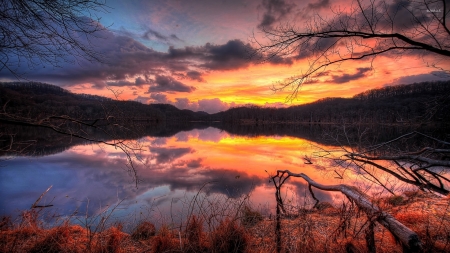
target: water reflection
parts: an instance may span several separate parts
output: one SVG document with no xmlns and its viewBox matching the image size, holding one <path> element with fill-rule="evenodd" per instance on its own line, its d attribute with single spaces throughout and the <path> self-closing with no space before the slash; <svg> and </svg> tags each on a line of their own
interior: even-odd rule
<svg viewBox="0 0 450 253">
<path fill-rule="evenodd" d="M 110 146 L 96 145 L 79 145 L 57 154 L 41 157 L 18 157 L 3 162 L 0 171 L 0 215 L 14 215 L 19 210 L 29 209 L 36 199 L 52 184 L 53 187 L 40 204 L 45 205 L 50 203 L 54 205 L 53 210 L 62 215 L 70 215 L 76 212 L 91 215 L 97 214 L 119 203 L 122 208 L 116 212 L 122 215 L 157 208 L 162 213 L 169 213 L 172 204 L 180 199 L 191 198 L 201 187 L 208 194 L 220 194 L 232 198 L 250 194 L 253 205 L 274 206 L 274 194 L 275 190 L 269 181 L 268 173 L 272 173 L 279 169 L 288 169 L 294 171 L 302 171 L 321 183 L 338 183 L 339 180 L 310 165 L 304 165 L 303 156 L 309 154 L 319 146 L 325 146 L 299 138 L 284 136 L 264 136 L 250 137 L 233 135 L 213 127 L 205 128 L 180 132 L 170 137 L 144 137 L 138 140 L 143 148 L 139 155 L 142 163 L 136 164 L 139 183 L 137 189 L 126 165 L 126 155 Z M 288 192 L 304 197 L 308 187 L 300 180 L 292 179 Z M 315 195 L 323 200 L 330 201 L 340 197 L 324 192 L 319 192 Z"/>
</svg>

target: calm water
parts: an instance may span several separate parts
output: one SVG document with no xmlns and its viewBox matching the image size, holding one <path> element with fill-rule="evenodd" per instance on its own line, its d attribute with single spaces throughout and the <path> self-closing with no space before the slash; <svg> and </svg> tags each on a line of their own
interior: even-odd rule
<svg viewBox="0 0 450 253">
<path fill-rule="evenodd" d="M 0 215 L 16 215 L 17 211 L 28 209 L 49 186 L 54 186 L 41 200 L 40 205 L 54 205 L 46 209 L 63 216 L 97 215 L 115 207 L 114 214 L 119 216 L 160 214 L 165 216 L 177 211 L 176 205 L 185 205 L 202 187 L 202 193 L 208 196 L 212 195 L 235 199 L 249 194 L 251 203 L 267 214 L 273 213 L 275 188 L 269 181 L 268 173 L 273 174 L 278 168 L 305 173 L 315 180 L 322 183 L 341 183 L 332 169 L 324 170 L 329 164 L 320 161 L 314 165 L 305 165 L 303 157 L 321 148 L 336 149 L 301 138 L 273 136 L 251 137 L 233 135 L 212 127 L 204 129 L 180 132 L 170 137 L 144 137 L 138 140 L 143 150 L 138 154 L 141 162 L 135 164 L 139 181 L 136 188 L 134 178 L 128 171 L 125 154 L 109 146 L 101 145 L 78 145 L 56 154 L 40 157 L 18 157 L 2 158 L 0 170 Z M 285 187 L 286 196 L 298 199 L 308 194 L 304 183 L 300 180 L 290 179 L 291 184 Z M 316 196 L 325 201 L 342 201 L 342 195 L 316 191 Z M 360 184 L 358 175 L 347 172 L 345 183 Z"/>
</svg>

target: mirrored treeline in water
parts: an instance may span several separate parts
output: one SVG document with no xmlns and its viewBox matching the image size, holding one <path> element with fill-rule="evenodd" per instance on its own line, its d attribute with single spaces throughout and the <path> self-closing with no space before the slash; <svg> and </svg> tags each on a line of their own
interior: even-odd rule
<svg viewBox="0 0 450 253">
<path fill-rule="evenodd" d="M 121 127 L 115 127 L 109 122 L 105 122 L 107 128 L 95 128 L 87 126 L 82 130 L 91 139 L 98 141 L 108 141 L 116 139 L 124 139 L 133 140 L 148 136 L 153 137 L 169 137 L 183 131 L 199 130 L 211 127 L 219 129 L 233 135 L 252 137 L 263 136 L 284 136 L 300 138 L 326 145 L 340 145 L 344 140 L 348 146 L 360 144 L 362 136 L 368 142 L 384 142 L 395 138 L 403 134 L 413 131 L 419 131 L 430 134 L 437 138 L 446 139 L 448 135 L 443 127 L 430 126 L 402 125 L 397 126 L 377 124 L 322 124 L 318 123 L 306 124 L 238 124 L 219 122 L 188 122 L 166 121 L 155 124 L 138 121 L 120 122 Z M 91 144 L 91 141 L 74 137 L 69 134 L 62 134 L 48 128 L 32 126 L 26 126 L 11 124 L 0 124 L 0 156 L 44 156 L 62 152 L 73 146 Z M 72 130 L 68 125 L 67 133 L 80 131 L 80 125 L 75 125 Z M 412 140 L 419 142 L 424 140 L 416 138 Z M 342 131 L 345 127 L 345 137 Z"/>
<path fill-rule="evenodd" d="M 0 215 L 15 215 L 20 210 L 28 209 L 49 186 L 54 186 L 43 198 L 42 205 L 52 204 L 52 210 L 64 216 L 86 214 L 95 215 L 121 204 L 114 212 L 119 215 L 127 215 L 154 212 L 169 214 L 177 204 L 182 204 L 200 191 L 208 195 L 218 194 L 231 199 L 249 195 L 252 203 L 262 209 L 268 214 L 274 211 L 275 198 L 273 185 L 269 181 L 269 174 L 279 169 L 303 172 L 321 183 L 341 183 L 343 181 L 325 169 L 331 165 L 324 162 L 311 165 L 305 164 L 304 158 L 319 150 L 334 150 L 340 145 L 357 145 L 364 137 L 366 143 L 377 143 L 394 138 L 412 129 L 405 127 L 355 125 L 346 127 L 345 136 L 341 132 L 343 125 L 307 124 L 233 124 L 194 122 L 185 123 L 145 124 L 135 123 L 133 131 L 124 131 L 120 138 L 138 141 L 142 150 L 138 152 L 140 163 L 136 164 L 139 182 L 137 188 L 126 167 L 126 154 L 112 147 L 58 134 L 51 130 L 32 127 L 2 125 L 2 132 L 10 133 L 14 138 L 13 144 L 28 145 L 18 153 L 14 153 L 14 149 L 2 152 L 0 174 L 1 186 Z M 290 185 L 286 190 L 286 196 L 297 200 L 307 195 L 307 186 L 300 180 L 291 180 Z M 343 201 L 341 195 L 318 191 L 316 195 L 321 201 L 336 202 Z M 364 184 L 356 174 L 347 178 L 345 183 Z M 421 130 L 434 136 L 442 136 L 438 129 L 424 128 Z M 408 140 L 413 147 L 415 143 L 424 144 L 420 137 Z M 90 132 L 95 138 L 107 140 L 108 136 L 104 136 L 100 133 Z M 9 140 L 6 136 L 1 136 L 3 143 Z"/>
</svg>

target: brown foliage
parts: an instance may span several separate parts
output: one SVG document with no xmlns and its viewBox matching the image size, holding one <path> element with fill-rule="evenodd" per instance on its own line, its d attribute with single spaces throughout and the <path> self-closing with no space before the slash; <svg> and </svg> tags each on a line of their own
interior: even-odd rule
<svg viewBox="0 0 450 253">
<path fill-rule="evenodd" d="M 183 248 L 185 252 L 193 252 L 191 253 L 200 252 L 207 252 L 208 250 L 208 244 L 206 240 L 206 238 L 203 232 L 203 224 L 202 220 L 193 215 L 190 219 L 186 227 L 186 233 L 185 231 L 187 241 L 185 241 L 184 246 Z"/>
<path fill-rule="evenodd" d="M 50 230 L 44 238 L 36 243 L 28 252 L 31 253 L 40 253 L 44 252 L 51 253 L 56 253 L 63 252 L 67 251 L 67 247 L 72 240 L 69 227 L 65 223 L 65 225 Z"/>
<path fill-rule="evenodd" d="M 241 221 L 242 225 L 247 226 L 253 226 L 257 224 L 259 222 L 263 220 L 263 219 L 262 215 L 258 212 L 253 210 L 248 206 L 244 206 L 242 213 Z"/>
<path fill-rule="evenodd" d="M 156 230 L 155 226 L 151 223 L 147 221 L 144 221 L 139 224 L 132 233 L 131 237 L 135 240 L 146 240 L 153 236 L 155 236 L 156 232 Z"/>
<path fill-rule="evenodd" d="M 179 252 L 179 246 L 180 246 L 176 238 L 174 238 L 173 233 L 166 226 L 162 226 L 159 231 L 157 235 L 152 238 L 152 253 L 160 253 L 164 252 L 166 253 L 175 252 Z"/>
<path fill-rule="evenodd" d="M 10 217 L 5 217 L 7 216 L 3 217 L 2 218 L 0 222 L 0 231 L 8 230 L 8 229 L 12 228 L 13 225 Z"/>
<path fill-rule="evenodd" d="M 428 215 L 426 213 L 419 211 L 410 211 L 406 213 L 399 213 L 394 216 L 401 222 L 408 225 L 414 225 L 418 223 L 424 222 L 428 219 Z"/>
<path fill-rule="evenodd" d="M 211 247 L 211 251 L 219 253 L 229 253 L 227 252 L 241 253 L 246 252 L 247 246 L 249 242 L 249 236 L 245 230 L 245 228 L 239 225 L 233 220 L 226 219 L 222 221 L 212 235 Z"/>
<path fill-rule="evenodd" d="M 117 227 L 112 227 L 106 231 L 105 232 L 107 235 L 106 241 L 106 245 L 102 248 L 101 252 L 114 253 L 122 253 L 123 251 L 121 247 L 121 244 L 124 239 L 126 234 L 121 231 L 122 227 L 120 225 Z"/>
</svg>

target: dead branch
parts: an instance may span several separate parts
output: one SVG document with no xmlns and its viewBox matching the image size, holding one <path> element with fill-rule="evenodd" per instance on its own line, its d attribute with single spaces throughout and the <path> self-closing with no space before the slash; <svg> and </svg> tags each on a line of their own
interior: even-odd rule
<svg viewBox="0 0 450 253">
<path fill-rule="evenodd" d="M 275 184 L 277 188 L 277 203 L 278 201 L 278 196 L 280 196 L 279 192 L 284 182 L 290 177 L 299 177 L 304 179 L 308 184 L 308 185 L 324 191 L 338 191 L 344 194 L 348 199 L 352 201 L 363 211 L 374 220 L 378 222 L 391 232 L 401 243 L 406 248 L 411 252 L 420 252 L 422 248 L 422 244 L 420 239 L 416 233 L 398 221 L 391 215 L 381 210 L 378 206 L 371 202 L 367 196 L 354 187 L 343 184 L 335 185 L 325 185 L 316 182 L 303 173 L 294 173 L 288 170 L 278 170 L 276 175 L 272 177 L 272 180 L 279 183 Z M 282 205 L 282 202 L 277 204 Z"/>
<path fill-rule="evenodd" d="M 53 205 L 39 206 L 37 205 L 43 197 L 52 187 L 52 184 L 47 190 L 43 192 L 40 196 L 34 203 L 31 207 L 30 209 L 41 207 L 46 207 L 51 206 Z"/>
</svg>

